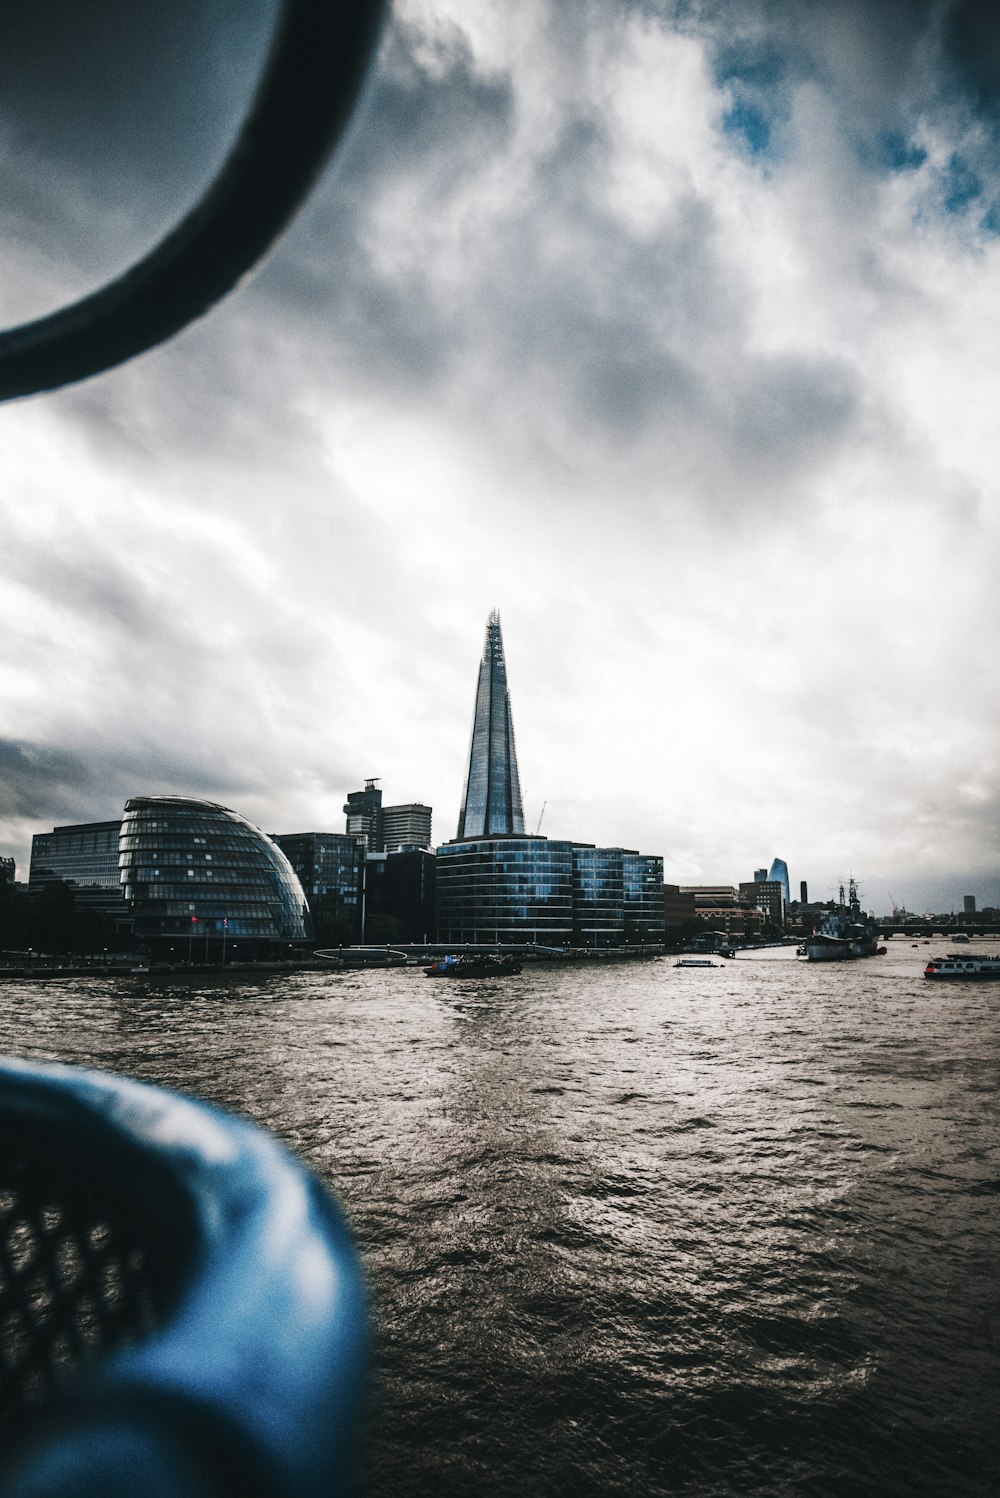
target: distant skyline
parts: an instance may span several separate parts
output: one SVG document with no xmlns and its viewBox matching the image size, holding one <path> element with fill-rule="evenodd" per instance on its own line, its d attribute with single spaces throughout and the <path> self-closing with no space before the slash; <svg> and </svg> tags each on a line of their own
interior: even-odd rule
<svg viewBox="0 0 1000 1498">
<path fill-rule="evenodd" d="M 963 895 L 1000 905 L 997 630 L 1000 292 L 1000 20 L 991 7 L 913 0 L 616 5 L 405 0 L 394 8 L 372 79 L 345 144 L 305 212 L 256 280 L 168 346 L 73 391 L 1 408 L 3 556 L 0 775 L 0 849 L 25 875 L 32 832 L 119 814 L 128 796 L 173 793 L 210 797 L 269 829 L 343 827 L 343 796 L 378 774 L 390 800 L 432 804 L 439 838 L 458 824 L 483 619 L 499 607 L 516 720 L 525 828 L 547 834 L 662 853 L 671 883 L 737 883 L 777 857 L 822 900 L 853 873 L 873 908 L 961 909 Z M 52 306 L 124 265 L 182 209 L 212 169 L 242 108 L 274 4 L 210 7 L 179 0 L 168 15 L 112 3 L 97 21 L 66 4 L 60 25 L 19 17 L 0 57 L 0 120 L 6 165 L 0 310 L 8 323 Z"/>
</svg>

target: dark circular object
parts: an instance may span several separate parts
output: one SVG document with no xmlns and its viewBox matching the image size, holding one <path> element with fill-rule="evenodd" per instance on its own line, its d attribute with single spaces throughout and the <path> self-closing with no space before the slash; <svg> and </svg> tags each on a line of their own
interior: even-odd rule
<svg viewBox="0 0 1000 1498">
<path fill-rule="evenodd" d="M 73 1067 L 6 1060 L 0 1062 L 0 1295 L 4 1333 L 0 1356 L 0 1497 L 96 1498 L 124 1494 L 193 1498 L 344 1498 L 361 1426 L 368 1355 L 368 1327 L 362 1271 L 342 1212 L 322 1184 L 263 1129 L 197 1100 L 117 1076 Z"/>
<path fill-rule="evenodd" d="M 58 312 L 0 333 L 0 399 L 10 399 L 60 387 L 110 368 L 162 342 L 208 310 L 261 260 L 310 190 L 349 117 L 376 40 L 383 11 L 383 0 L 283 0 L 269 59 L 249 113 L 220 174 L 196 207 L 149 253 L 116 280 Z"/>
</svg>

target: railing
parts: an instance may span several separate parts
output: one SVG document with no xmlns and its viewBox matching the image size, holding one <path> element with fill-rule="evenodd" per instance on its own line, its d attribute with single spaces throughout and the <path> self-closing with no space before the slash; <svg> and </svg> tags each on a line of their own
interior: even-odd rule
<svg viewBox="0 0 1000 1498">
<path fill-rule="evenodd" d="M 0 1425 L 4 1438 L 0 1498 L 123 1493 L 179 1498 L 329 1498 L 346 1490 L 363 1389 L 367 1328 L 360 1268 L 340 1211 L 319 1182 L 263 1131 L 208 1106 L 128 1080 L 71 1068 L 10 1062 L 0 1065 Z"/>
<path fill-rule="evenodd" d="M 0 333 L 0 400 L 57 388 L 114 366 L 163 341 L 208 310 L 259 262 L 307 195 L 349 117 L 380 27 L 383 0 L 283 0 L 268 61 L 246 121 L 219 175 L 202 200 L 148 255 L 106 287 L 51 315 Z"/>
</svg>

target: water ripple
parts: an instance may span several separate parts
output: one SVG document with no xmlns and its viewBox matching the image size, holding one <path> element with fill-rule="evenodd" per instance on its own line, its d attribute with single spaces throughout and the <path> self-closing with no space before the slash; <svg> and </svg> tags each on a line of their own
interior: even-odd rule
<svg viewBox="0 0 1000 1498">
<path fill-rule="evenodd" d="M 98 1065 L 196 1092 L 269 1124 L 327 1178 L 346 1205 L 366 1261 L 376 1317 L 376 1371 L 365 1485 L 378 1498 L 718 1495 L 742 1494 L 977 1498 L 1000 1491 L 1000 1300 L 995 1266 L 1000 1193 L 1000 992 L 935 989 L 908 943 L 891 943 L 888 957 L 834 971 L 802 965 L 783 952 L 728 963 L 725 971 L 674 970 L 669 963 L 527 971 L 516 983 L 437 985 L 410 971 L 160 984 L 135 979 L 8 985 L 0 1028 L 8 1051 Z"/>
</svg>

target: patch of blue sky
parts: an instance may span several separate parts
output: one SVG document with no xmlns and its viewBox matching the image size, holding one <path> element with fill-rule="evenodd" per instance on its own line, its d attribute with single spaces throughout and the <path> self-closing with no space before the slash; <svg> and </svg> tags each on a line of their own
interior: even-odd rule
<svg viewBox="0 0 1000 1498">
<path fill-rule="evenodd" d="M 747 43 L 737 44 L 721 48 L 715 62 L 715 81 L 720 86 L 736 83 L 749 87 L 765 89 L 774 87 L 784 81 L 787 70 L 787 62 L 784 56 L 775 49 Z"/>
<path fill-rule="evenodd" d="M 953 215 L 961 214 L 976 200 L 982 197 L 984 189 L 982 180 L 961 158 L 958 154 L 954 153 L 950 158 L 947 166 L 941 176 L 942 196 L 942 203 L 946 212 Z"/>
<path fill-rule="evenodd" d="M 984 236 L 993 237 L 1000 236 L 1000 202 L 994 201 L 981 219 L 979 227 Z"/>
<path fill-rule="evenodd" d="M 892 172 L 901 172 L 917 170 L 927 161 L 927 151 L 898 132 L 887 132 L 879 138 L 873 156 L 875 164 Z"/>
<path fill-rule="evenodd" d="M 767 153 L 771 145 L 772 131 L 770 122 L 761 109 L 744 99 L 736 99 L 723 117 L 723 129 L 726 134 L 739 137 L 752 156 L 759 156 Z"/>
</svg>

